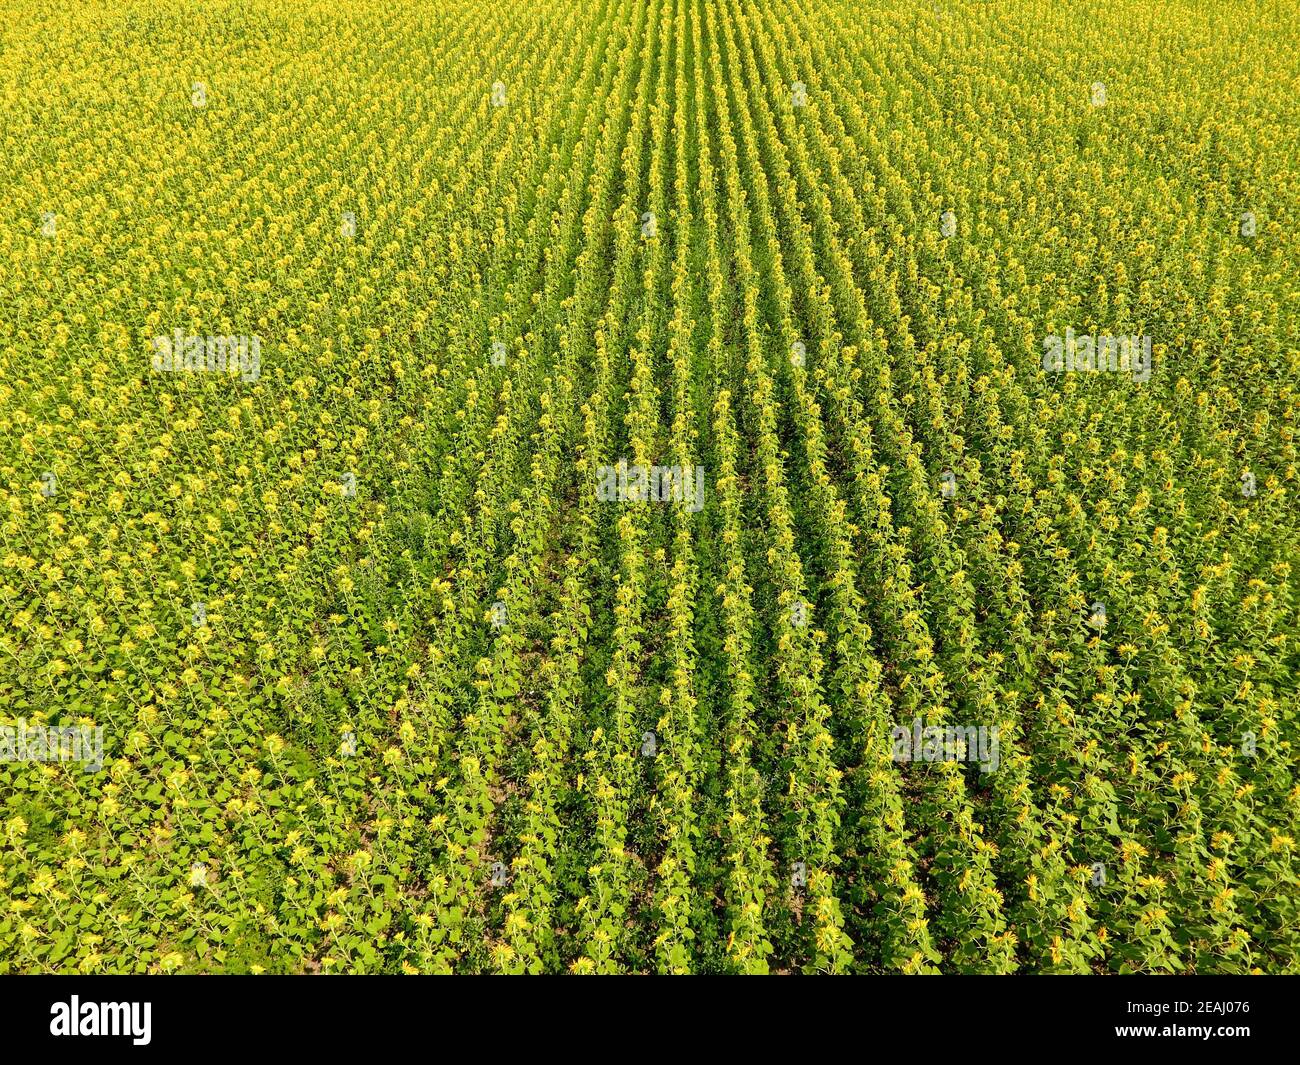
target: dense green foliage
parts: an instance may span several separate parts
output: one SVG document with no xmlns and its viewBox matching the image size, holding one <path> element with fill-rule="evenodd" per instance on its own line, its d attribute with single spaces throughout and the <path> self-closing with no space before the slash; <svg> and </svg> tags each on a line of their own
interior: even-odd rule
<svg viewBox="0 0 1300 1065">
<path fill-rule="evenodd" d="M 1293 3 L 743 0 L 88 3 L 63 12 L 22 0 L 0 31 L 5 161 L 0 222 L 0 726 L 103 728 L 103 767 L 14 755 L 0 763 L 0 972 L 1279 972 L 1300 970 L 1297 440 L 1300 405 L 1300 21 Z M 1043 367 L 1054 337 L 1149 337 L 1149 374 Z M 606 469 L 702 466 L 701 505 L 605 497 Z M 997 760 L 899 758 L 895 727 L 988 729 Z M 256 338 L 261 365 L 208 373 L 178 364 L 189 337 Z M 156 337 L 173 338 L 178 365 L 167 373 Z"/>
</svg>

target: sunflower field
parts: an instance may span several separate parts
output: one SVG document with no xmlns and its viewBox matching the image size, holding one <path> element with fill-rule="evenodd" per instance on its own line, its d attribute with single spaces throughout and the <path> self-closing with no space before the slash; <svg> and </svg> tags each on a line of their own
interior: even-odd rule
<svg viewBox="0 0 1300 1065">
<path fill-rule="evenodd" d="M 0 38 L 0 973 L 1300 973 L 1300 48 L 1300 12 L 1292 0 L 574 0 L 215 0 L 92 0 L 68 6 L 13 0 Z"/>
</svg>

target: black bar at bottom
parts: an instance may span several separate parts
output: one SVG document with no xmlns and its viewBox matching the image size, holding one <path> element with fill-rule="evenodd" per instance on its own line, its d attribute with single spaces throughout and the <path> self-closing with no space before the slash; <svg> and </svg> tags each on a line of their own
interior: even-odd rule
<svg viewBox="0 0 1300 1065">
<path fill-rule="evenodd" d="M 1187 1050 L 1193 1043 L 1218 1050 L 1261 1046 L 1294 1032 L 1297 985 L 1290 977 L 1049 978 L 1045 977 L 907 979 L 902 977 L 728 981 L 705 977 L 707 989 L 681 981 L 538 978 L 528 981 L 402 977 L 149 977 L 12 976 L 0 979 L 0 1007 L 7 1049 L 94 1051 L 111 1045 L 127 1054 L 200 1049 L 206 1052 L 404 1051 L 413 1040 L 451 1051 L 464 1040 L 488 1053 L 553 1046 L 627 1046 L 627 1038 L 688 1037 L 702 1051 L 712 1041 L 761 1039 L 769 1051 L 815 1045 L 844 1027 L 921 1038 L 927 1050 L 968 1048 L 983 1032 L 1002 1050 L 1070 1047 L 1082 1051 L 1125 1043 Z"/>
</svg>

